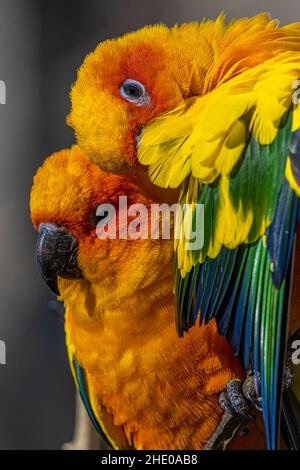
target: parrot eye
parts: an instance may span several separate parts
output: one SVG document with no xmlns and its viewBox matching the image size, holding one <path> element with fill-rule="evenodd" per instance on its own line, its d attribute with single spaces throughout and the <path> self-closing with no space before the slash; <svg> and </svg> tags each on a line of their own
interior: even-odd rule
<svg viewBox="0 0 300 470">
<path fill-rule="evenodd" d="M 106 210 L 103 214 L 97 215 L 96 213 L 96 221 L 98 225 L 99 221 L 100 223 L 104 223 L 102 222 L 107 220 L 108 213 Z"/>
<path fill-rule="evenodd" d="M 143 84 L 135 80 L 131 79 L 126 79 L 120 87 L 120 93 L 123 98 L 130 102 L 135 104 L 139 106 L 144 106 L 150 103 L 150 97 L 147 92 Z"/>
<path fill-rule="evenodd" d="M 102 215 L 102 213 L 98 215 L 97 212 L 95 216 L 96 224 L 98 224 L 105 225 L 109 220 L 109 215 L 108 211 L 104 211 Z"/>
<path fill-rule="evenodd" d="M 91 212 L 89 216 L 89 225 L 92 227 L 100 226 L 104 226 L 108 224 L 112 217 L 111 211 L 110 210 L 106 210 L 106 205 L 102 205 L 105 207 L 101 208 L 101 204 L 97 209 Z"/>
</svg>

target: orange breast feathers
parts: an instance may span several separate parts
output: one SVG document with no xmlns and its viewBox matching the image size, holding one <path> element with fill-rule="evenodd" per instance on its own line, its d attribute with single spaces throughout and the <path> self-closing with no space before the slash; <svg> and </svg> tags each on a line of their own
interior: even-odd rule
<svg viewBox="0 0 300 470">
<path fill-rule="evenodd" d="M 145 204 L 149 209 L 152 202 L 128 176 L 114 176 L 104 173 L 86 159 L 77 146 L 50 157 L 36 175 L 31 196 L 31 213 L 34 226 L 49 222 L 65 226 L 76 238 L 79 245 L 78 262 L 85 278 L 79 280 L 59 279 L 58 286 L 66 308 L 65 324 L 68 350 L 84 369 L 89 385 L 89 393 L 96 417 L 100 416 L 100 408 L 106 409 L 113 417 L 115 425 L 122 427 L 126 434 L 129 445 L 139 449 L 201 449 L 219 424 L 222 413 L 218 403 L 219 394 L 231 378 L 242 377 L 243 373 L 225 339 L 218 335 L 215 322 L 211 321 L 206 327 L 194 327 L 182 339 L 178 338 L 175 330 L 172 285 L 172 269 L 173 247 L 172 240 L 130 239 L 99 239 L 96 234 L 94 214 L 98 205 L 104 203 L 114 204 L 118 220 L 118 207 L 117 200 L 120 195 L 126 195 L 131 203 L 137 202 Z"/>
</svg>

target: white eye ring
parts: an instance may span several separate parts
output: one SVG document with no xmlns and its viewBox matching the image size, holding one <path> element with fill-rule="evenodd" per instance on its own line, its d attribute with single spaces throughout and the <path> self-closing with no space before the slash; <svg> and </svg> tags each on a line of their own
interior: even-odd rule
<svg viewBox="0 0 300 470">
<path fill-rule="evenodd" d="M 150 102 L 150 97 L 145 88 L 143 84 L 133 79 L 127 79 L 120 85 L 120 92 L 121 96 L 129 102 L 136 104 L 138 106 L 147 106 Z"/>
</svg>

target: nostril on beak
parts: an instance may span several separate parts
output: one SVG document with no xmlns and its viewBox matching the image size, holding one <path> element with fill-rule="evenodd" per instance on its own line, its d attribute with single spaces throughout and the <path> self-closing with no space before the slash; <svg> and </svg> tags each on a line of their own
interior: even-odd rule
<svg viewBox="0 0 300 470">
<path fill-rule="evenodd" d="M 38 268 L 42 278 L 46 284 L 56 295 L 60 295 L 57 283 L 57 276 L 58 276 L 70 279 L 79 279 L 83 277 L 77 262 L 78 242 L 64 227 L 60 227 L 54 224 L 46 223 L 42 223 L 39 227 L 39 234 L 36 246 L 36 256 Z"/>
</svg>

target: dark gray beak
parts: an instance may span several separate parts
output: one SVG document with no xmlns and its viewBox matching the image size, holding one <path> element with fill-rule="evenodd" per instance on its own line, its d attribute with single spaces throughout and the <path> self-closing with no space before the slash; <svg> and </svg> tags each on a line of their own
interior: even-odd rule
<svg viewBox="0 0 300 470">
<path fill-rule="evenodd" d="M 39 226 L 39 234 L 36 247 L 36 255 L 38 268 L 42 278 L 46 284 L 56 295 L 60 295 L 57 283 L 57 276 L 69 279 L 78 279 L 83 278 L 82 272 L 79 267 L 77 262 L 78 242 L 64 227 L 59 227 L 54 224 L 46 223 Z"/>
</svg>

